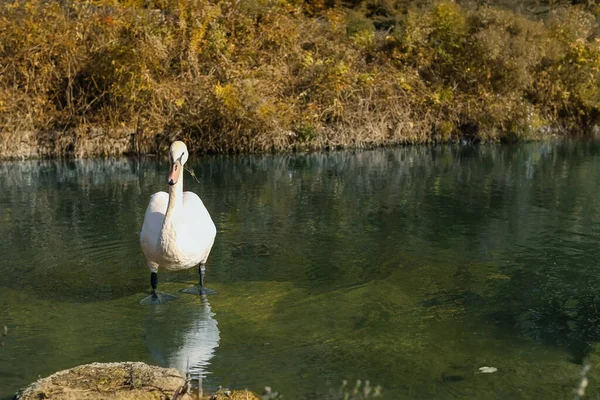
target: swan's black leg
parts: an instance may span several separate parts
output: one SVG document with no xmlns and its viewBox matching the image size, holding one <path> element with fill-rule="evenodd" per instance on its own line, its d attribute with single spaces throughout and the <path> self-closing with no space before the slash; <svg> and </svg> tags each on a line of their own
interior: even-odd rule
<svg viewBox="0 0 600 400">
<path fill-rule="evenodd" d="M 176 299 L 176 297 L 172 295 L 165 293 L 157 292 L 158 278 L 157 272 L 151 272 L 150 281 L 152 289 L 152 293 L 144 299 L 140 301 L 140 304 L 145 305 L 153 305 L 164 304 L 172 300 Z"/>
<path fill-rule="evenodd" d="M 181 290 L 181 292 L 191 294 L 201 295 L 214 294 L 218 294 L 215 290 L 204 287 L 205 278 L 205 274 L 206 270 L 205 263 L 201 263 L 198 268 L 199 276 L 199 284 L 195 286 Z"/>
<path fill-rule="evenodd" d="M 204 284 L 206 268 L 204 263 L 201 263 L 199 266 L 199 271 L 200 279 L 199 284 L 201 288 L 204 288 Z"/>
<path fill-rule="evenodd" d="M 152 289 L 152 293 L 155 294 L 156 292 L 158 281 L 158 276 L 156 272 L 151 272 L 151 275 L 150 280 Z"/>
</svg>

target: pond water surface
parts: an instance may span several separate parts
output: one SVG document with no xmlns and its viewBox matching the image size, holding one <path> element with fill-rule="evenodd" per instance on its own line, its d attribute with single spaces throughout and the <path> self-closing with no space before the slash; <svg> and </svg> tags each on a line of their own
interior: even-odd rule
<svg viewBox="0 0 600 400">
<path fill-rule="evenodd" d="M 138 304 L 149 291 L 149 275 L 137 240 L 150 194 L 166 188 L 166 161 L 158 158 L 64 161 L 15 161 L 0 163 L 0 325 L 9 328 L 0 351 L 0 398 L 9 398 L 16 390 L 41 376 L 88 362 L 137 361 L 185 369 L 188 362 L 209 391 L 222 386 L 260 391 L 269 385 L 289 399 L 343 398 L 338 391 L 344 379 L 353 387 L 357 379 L 381 386 L 385 399 L 466 399 L 573 398 L 583 363 L 591 363 L 589 395 L 600 396 L 600 358 L 595 346 L 600 336 L 600 144 L 593 142 L 510 145 L 420 147 L 293 155 L 192 157 L 190 163 L 200 182 L 185 174 L 185 188 L 199 194 L 216 222 L 218 235 L 207 265 L 207 285 L 220 293 L 204 299 L 178 292 L 196 281 L 196 270 L 179 273 L 159 271 L 160 289 L 179 296 L 177 300 L 156 308 Z M 482 365 L 499 369 L 493 374 L 476 373 Z"/>
</svg>

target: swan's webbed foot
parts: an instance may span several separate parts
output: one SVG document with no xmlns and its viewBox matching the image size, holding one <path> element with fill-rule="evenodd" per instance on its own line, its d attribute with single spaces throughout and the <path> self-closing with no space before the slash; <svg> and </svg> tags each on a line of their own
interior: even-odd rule
<svg viewBox="0 0 600 400">
<path fill-rule="evenodd" d="M 204 263 L 199 264 L 199 273 L 200 277 L 199 284 L 182 290 L 179 292 L 197 295 L 210 295 L 217 294 L 217 291 L 212 289 L 207 288 L 204 286 L 205 272 L 206 268 Z"/>
<path fill-rule="evenodd" d="M 157 305 L 164 304 L 168 302 L 176 299 L 177 297 L 167 293 L 157 292 L 158 277 L 156 272 L 151 272 L 151 278 L 150 278 L 152 289 L 152 293 L 148 296 L 140 301 L 140 305 Z"/>
<path fill-rule="evenodd" d="M 142 305 L 160 305 L 176 299 L 177 297 L 167 293 L 158 292 L 154 292 L 148 296 L 140 301 L 141 306 Z"/>
<path fill-rule="evenodd" d="M 189 287 L 185 289 L 180 290 L 181 293 L 186 293 L 196 295 L 211 295 L 219 293 L 215 290 L 199 285 L 194 285 L 196 286 Z"/>
</svg>

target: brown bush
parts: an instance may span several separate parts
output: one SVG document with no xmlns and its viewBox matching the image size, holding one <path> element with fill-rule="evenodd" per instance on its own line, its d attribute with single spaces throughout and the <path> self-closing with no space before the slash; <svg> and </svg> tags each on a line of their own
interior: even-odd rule
<svg viewBox="0 0 600 400">
<path fill-rule="evenodd" d="M 321 148 L 456 140 L 464 136 L 476 141 L 538 137 L 558 130 L 554 128 L 584 129 L 597 120 L 599 105 L 600 44 L 594 36 L 597 17 L 581 8 L 571 6 L 556 10 L 543 20 L 487 6 L 468 8 L 451 1 L 440 1 L 418 8 L 385 1 L 349 2 L 350 10 L 334 2 L 314 2 L 246 0 L 237 1 L 162 0 L 151 3 L 140 1 L 48 2 L 41 0 L 4 2 L 0 6 L 0 141 L 4 154 L 18 148 L 18 142 L 42 140 L 54 147 L 48 153 L 85 155 L 157 151 L 175 137 L 184 138 L 194 151 L 215 152 L 285 151 L 300 147 Z"/>
</svg>

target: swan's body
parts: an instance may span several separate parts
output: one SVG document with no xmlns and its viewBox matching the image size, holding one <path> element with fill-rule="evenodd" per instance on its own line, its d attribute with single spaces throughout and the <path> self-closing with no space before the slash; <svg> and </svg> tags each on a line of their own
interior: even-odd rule
<svg viewBox="0 0 600 400">
<path fill-rule="evenodd" d="M 206 262 L 214 241 L 216 233 L 216 228 L 208 212 L 200 198 L 194 192 L 185 192 L 181 194 L 183 198 L 180 204 L 170 213 L 169 218 L 165 218 L 170 197 L 166 192 L 158 192 L 151 196 L 145 216 L 144 222 L 140 236 L 140 243 L 147 260 L 148 266 L 151 272 L 157 272 L 159 266 L 169 270 L 180 270 L 187 269 Z"/>
<path fill-rule="evenodd" d="M 140 237 L 140 243 L 151 272 L 152 295 L 142 301 L 142 303 L 159 303 L 171 300 L 173 296 L 168 295 L 162 300 L 156 291 L 158 279 L 157 274 L 159 267 L 171 270 L 179 270 L 188 269 L 196 265 L 200 266 L 200 286 L 195 290 L 185 290 L 189 293 L 205 294 L 207 290 L 203 286 L 204 272 L 204 267 L 215 239 L 216 233 L 216 228 L 206 208 L 200 198 L 194 192 L 183 192 L 183 176 L 181 172 L 188 156 L 187 149 L 182 142 L 175 142 L 171 145 L 170 152 L 171 170 L 168 180 L 170 193 L 158 192 L 152 195 L 146 211 Z"/>
</svg>

